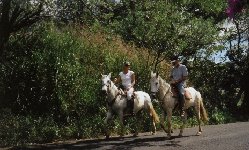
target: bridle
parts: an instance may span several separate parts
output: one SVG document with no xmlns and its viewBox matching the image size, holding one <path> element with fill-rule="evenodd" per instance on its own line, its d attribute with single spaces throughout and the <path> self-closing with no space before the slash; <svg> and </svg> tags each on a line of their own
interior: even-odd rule
<svg viewBox="0 0 249 150">
<path fill-rule="evenodd" d="M 106 81 L 110 84 L 102 84 L 102 87 L 105 86 L 107 87 L 107 92 L 106 90 L 108 96 L 109 93 L 110 95 L 110 89 L 112 89 L 114 85 L 113 83 L 113 86 L 111 80 Z M 120 94 L 119 92 L 115 95 L 114 99 L 113 99 L 110 101 L 107 100 L 107 102 L 108 106 L 112 107 L 112 106 L 115 102 L 117 98 Z"/>
<path fill-rule="evenodd" d="M 102 87 L 106 86 L 107 87 L 107 91 L 106 91 L 108 95 L 110 93 L 110 89 L 109 89 L 111 85 L 111 82 L 110 81 L 109 79 L 107 82 L 110 82 L 109 84 L 107 84 L 103 83 L 102 86 Z"/>
<path fill-rule="evenodd" d="M 170 86 L 168 89 L 161 100 L 160 99 L 158 95 L 159 90 L 160 86 L 160 84 L 156 92 L 151 92 L 151 94 L 156 96 L 156 97 L 160 103 L 163 103 L 165 98 L 167 94 L 171 92 L 170 90 Z"/>
</svg>

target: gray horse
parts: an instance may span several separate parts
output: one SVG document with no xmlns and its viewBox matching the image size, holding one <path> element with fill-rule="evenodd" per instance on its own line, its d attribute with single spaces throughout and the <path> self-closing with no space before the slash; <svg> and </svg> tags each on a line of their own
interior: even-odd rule
<svg viewBox="0 0 249 150">
<path fill-rule="evenodd" d="M 171 124 L 172 112 L 178 102 L 177 98 L 173 97 L 171 90 L 171 86 L 165 81 L 156 73 L 151 72 L 151 77 L 150 81 L 151 85 L 151 92 L 153 93 L 157 93 L 158 98 L 164 111 L 162 119 L 162 123 L 164 122 L 165 116 L 167 112 L 167 114 L 168 124 L 167 122 L 168 128 L 168 136 L 170 139 L 172 129 Z M 201 124 L 201 119 L 206 122 L 208 119 L 206 111 L 203 104 L 202 98 L 200 92 L 196 91 L 194 88 L 190 87 L 185 89 L 186 90 L 190 93 L 192 98 L 188 100 L 186 100 L 184 108 L 185 110 L 192 106 L 195 107 L 196 112 L 199 126 L 199 129 L 196 135 L 201 135 L 202 131 Z M 187 119 L 187 113 L 185 113 L 185 115 L 183 119 L 183 124 L 181 127 L 179 136 L 182 136 L 183 132 Z"/>
</svg>

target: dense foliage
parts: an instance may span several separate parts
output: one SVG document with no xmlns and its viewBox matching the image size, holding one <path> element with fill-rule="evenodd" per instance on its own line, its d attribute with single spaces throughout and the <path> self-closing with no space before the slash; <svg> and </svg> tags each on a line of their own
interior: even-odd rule
<svg viewBox="0 0 249 150">
<path fill-rule="evenodd" d="M 0 83 L 1 87 L 0 98 L 0 106 L 3 113 L 0 120 L 2 130 L 8 130 L 0 133 L 1 145 L 6 142 L 10 144 L 22 142 L 42 142 L 49 141 L 55 138 L 77 138 L 96 137 L 103 134 L 104 126 L 103 122 L 106 114 L 106 100 L 99 95 L 101 84 L 100 79 L 101 73 L 106 74 L 113 71 L 113 76 L 117 75 L 122 67 L 122 62 L 129 59 L 133 64 L 132 69 L 137 73 L 137 82 L 136 89 L 141 90 L 148 91 L 149 71 L 146 58 L 139 58 L 134 47 L 132 53 L 125 49 L 117 50 L 121 45 L 117 44 L 110 39 L 103 36 L 104 32 L 97 34 L 102 30 L 94 27 L 90 31 L 76 27 L 78 29 L 73 29 L 73 27 L 64 27 L 59 29 L 54 25 L 50 23 L 42 23 L 33 28 L 29 32 L 25 31 L 11 37 L 9 44 L 6 48 L 10 52 L 5 54 L 5 62 L 1 64 L 1 72 Z M 144 130 L 149 130 L 150 123 L 148 121 L 144 125 Z M 82 36 L 88 36 L 88 39 L 82 39 Z M 103 38 L 99 39 L 100 35 Z M 127 133 L 130 128 L 128 127 Z"/>
</svg>

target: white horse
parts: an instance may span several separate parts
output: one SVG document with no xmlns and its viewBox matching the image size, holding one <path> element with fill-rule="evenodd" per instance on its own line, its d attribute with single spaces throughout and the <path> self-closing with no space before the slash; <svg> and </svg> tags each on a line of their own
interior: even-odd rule
<svg viewBox="0 0 249 150">
<path fill-rule="evenodd" d="M 166 113 L 167 113 L 167 117 L 168 123 L 167 121 L 168 129 L 168 136 L 170 139 L 172 130 L 171 126 L 171 122 L 172 112 L 178 102 L 178 98 L 173 97 L 170 84 L 167 83 L 156 73 L 151 72 L 151 77 L 150 81 L 151 85 L 151 91 L 152 93 L 156 93 L 159 101 L 164 111 L 163 113 L 162 120 L 161 122 L 164 123 L 164 121 Z M 206 111 L 203 104 L 202 98 L 200 92 L 196 91 L 194 88 L 190 87 L 185 89 L 186 91 L 187 89 L 191 96 L 191 99 L 186 99 L 185 102 L 184 110 L 188 109 L 189 107 L 194 106 L 196 111 L 199 127 L 199 129 L 196 135 L 201 135 L 202 131 L 201 124 L 201 119 L 206 122 L 208 119 Z M 184 117 L 181 119 L 183 119 L 183 123 L 180 130 L 179 136 L 182 136 L 183 132 L 187 119 L 187 113 L 185 113 Z"/>
<path fill-rule="evenodd" d="M 122 91 L 119 90 L 111 80 L 111 73 L 108 75 L 102 75 L 101 82 L 102 80 L 102 91 L 107 97 L 108 110 L 106 119 L 105 120 L 106 125 L 113 117 L 114 113 L 116 113 L 119 117 L 121 125 L 121 135 L 119 136 L 123 136 L 124 132 L 124 128 L 123 119 L 125 114 L 124 112 L 127 106 L 127 97 L 122 94 Z M 142 91 L 138 91 L 134 92 L 134 107 L 133 112 L 136 114 L 141 110 L 145 109 L 149 111 L 150 115 L 152 118 L 153 125 L 153 129 L 152 134 L 156 133 L 156 128 L 155 123 L 160 123 L 159 118 L 153 107 L 149 94 L 146 93 Z M 106 132 L 106 138 L 109 138 L 110 135 L 108 129 Z M 135 136 L 139 135 L 138 134 L 137 129 L 134 135 Z"/>
</svg>

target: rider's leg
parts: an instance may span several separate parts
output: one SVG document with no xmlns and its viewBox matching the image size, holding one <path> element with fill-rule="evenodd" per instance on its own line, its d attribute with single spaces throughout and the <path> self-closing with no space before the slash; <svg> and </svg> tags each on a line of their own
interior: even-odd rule
<svg viewBox="0 0 249 150">
<path fill-rule="evenodd" d="M 184 111 L 185 98 L 184 95 L 184 87 L 182 83 L 179 83 L 177 86 L 178 91 L 179 91 L 178 95 L 179 101 L 179 107 L 181 112 L 181 116 L 183 117 L 185 112 Z"/>
<path fill-rule="evenodd" d="M 133 98 L 134 88 L 130 88 L 127 92 L 127 99 L 130 100 Z"/>
</svg>

